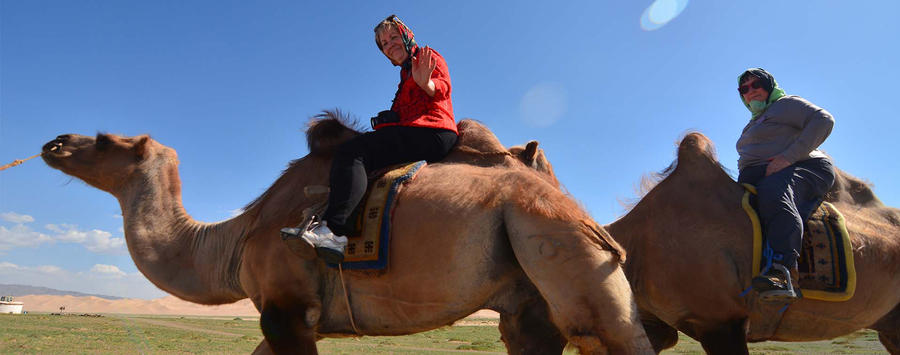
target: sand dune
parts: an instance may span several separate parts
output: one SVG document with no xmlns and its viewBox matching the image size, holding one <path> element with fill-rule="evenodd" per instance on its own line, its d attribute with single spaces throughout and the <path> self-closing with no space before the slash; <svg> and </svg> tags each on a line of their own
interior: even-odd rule
<svg viewBox="0 0 900 355">
<path fill-rule="evenodd" d="M 16 297 L 16 301 L 24 302 L 24 310 L 34 312 L 59 312 L 59 307 L 65 306 L 65 313 L 112 313 L 135 314 L 170 315 L 232 316 L 260 316 L 248 298 L 231 304 L 209 306 L 201 305 L 181 300 L 173 296 L 169 296 L 152 300 L 132 299 L 111 300 L 90 296 L 83 297 L 44 295 L 29 295 Z"/>
<path fill-rule="evenodd" d="M 260 316 L 249 299 L 245 299 L 231 304 L 208 306 L 192 303 L 170 296 L 151 300 L 131 299 L 110 300 L 91 296 L 78 297 L 74 296 L 39 295 L 16 296 L 16 301 L 24 302 L 24 310 L 31 312 L 59 312 L 59 307 L 66 306 L 65 313 L 110 313 L 133 314 L 168 315 L 230 316 L 240 316 L 249 317 Z M 487 310 L 482 310 L 472 314 L 471 318 L 497 318 L 500 316 L 495 312 Z"/>
</svg>

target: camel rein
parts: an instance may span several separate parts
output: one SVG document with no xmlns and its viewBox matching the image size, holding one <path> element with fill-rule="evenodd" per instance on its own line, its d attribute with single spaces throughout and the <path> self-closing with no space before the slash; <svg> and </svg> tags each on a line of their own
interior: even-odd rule
<svg viewBox="0 0 900 355">
<path fill-rule="evenodd" d="M 356 334 L 362 335 L 355 323 L 353 314 L 352 309 L 349 302 L 349 298 L 345 282 L 343 276 L 342 263 L 338 263 L 338 267 L 345 303 L 347 307 L 350 322 L 351 326 Z"/>
<path fill-rule="evenodd" d="M 317 219 L 324 211 L 327 205 L 326 201 L 323 201 L 303 210 L 304 219 L 302 224 L 297 227 L 304 230 L 308 230 L 312 222 Z M 352 309 L 349 301 L 349 297 L 345 281 L 343 275 L 342 263 L 337 263 L 339 273 L 339 277 L 341 284 L 344 298 L 348 313 L 350 324 L 355 333 L 359 335 L 362 335 L 355 323 Z M 303 190 L 306 197 L 311 197 L 315 195 L 320 195 L 329 193 L 329 189 L 327 186 L 315 185 L 308 185 L 310 186 L 305 186 Z"/>
<path fill-rule="evenodd" d="M 15 160 L 11 163 L 4 165 L 0 167 L 0 171 L 19 165 L 31 159 L 41 156 L 40 152 L 39 154 L 34 155 L 25 159 L 17 160 Z"/>
</svg>

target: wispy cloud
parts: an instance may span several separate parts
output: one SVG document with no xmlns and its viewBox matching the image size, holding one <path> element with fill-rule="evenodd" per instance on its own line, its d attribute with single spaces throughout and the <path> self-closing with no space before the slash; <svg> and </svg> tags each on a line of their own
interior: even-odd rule
<svg viewBox="0 0 900 355">
<path fill-rule="evenodd" d="M 8 262 L 0 261 L 0 279 L 7 283 L 31 285 L 78 292 L 133 298 L 150 299 L 164 297 L 166 293 L 158 289 L 141 274 L 137 272 L 133 273 L 123 272 L 115 265 L 95 264 L 91 269 L 84 271 L 75 271 L 67 270 L 52 265 L 30 266 L 21 266 Z"/>
<path fill-rule="evenodd" d="M 0 252 L 20 247 L 34 247 L 44 243 L 49 243 L 54 242 L 52 238 L 46 234 L 40 233 L 33 230 L 29 227 L 22 224 L 18 224 L 10 228 L 0 226 Z"/>
<path fill-rule="evenodd" d="M 56 242 L 80 244 L 93 253 L 114 254 L 122 254 L 126 253 L 124 237 L 114 237 L 112 233 L 97 229 L 86 231 L 79 230 L 78 226 L 67 224 L 48 224 L 44 226 L 45 231 L 39 231 L 25 224 L 35 222 L 34 218 L 30 216 L 13 212 L 0 213 L 0 219 L 7 222 L 16 223 L 12 227 L 0 226 L 0 252 L 22 247 L 36 247 L 42 244 L 51 244 Z M 120 235 L 124 234 L 120 227 Z"/>
<path fill-rule="evenodd" d="M 113 237 L 110 232 L 95 229 L 90 231 L 80 231 L 77 226 L 65 224 L 58 225 L 52 224 L 47 224 L 45 228 L 56 233 L 52 238 L 58 241 L 81 244 L 90 251 L 98 253 L 109 253 L 124 252 L 124 238 L 118 237 Z"/>
<path fill-rule="evenodd" d="M 121 278 L 127 276 L 127 274 L 119 269 L 119 268 L 113 265 L 100 264 L 96 264 L 91 268 L 90 272 L 98 276 L 110 278 Z"/>
<path fill-rule="evenodd" d="M 0 219 L 9 222 L 18 224 L 29 223 L 34 222 L 34 218 L 30 215 L 26 215 L 18 214 L 14 212 L 5 212 L 0 214 Z"/>
</svg>

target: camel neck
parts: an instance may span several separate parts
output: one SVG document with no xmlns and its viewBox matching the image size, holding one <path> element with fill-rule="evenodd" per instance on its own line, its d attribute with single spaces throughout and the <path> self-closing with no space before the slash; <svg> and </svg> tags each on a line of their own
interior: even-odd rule
<svg viewBox="0 0 900 355">
<path fill-rule="evenodd" d="M 139 270 L 158 287 L 182 299 L 203 304 L 217 304 L 233 302 L 246 297 L 238 282 L 238 273 L 246 233 L 237 221 L 241 216 L 215 224 L 196 222 L 186 212 L 181 201 L 180 182 L 178 178 L 176 165 L 161 169 L 160 174 L 147 174 L 136 179 L 117 193 L 124 219 L 125 236 L 129 251 Z"/>
</svg>

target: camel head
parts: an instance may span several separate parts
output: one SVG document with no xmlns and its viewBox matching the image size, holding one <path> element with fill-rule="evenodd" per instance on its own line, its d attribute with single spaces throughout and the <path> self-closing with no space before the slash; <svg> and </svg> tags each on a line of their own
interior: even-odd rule
<svg viewBox="0 0 900 355">
<path fill-rule="evenodd" d="M 678 147 L 678 164 L 694 165 L 699 164 L 708 165 L 713 162 L 716 166 L 720 165 L 717 159 L 716 154 L 715 147 L 712 141 L 707 137 L 701 133 L 697 132 L 688 132 L 682 139 Z"/>
<path fill-rule="evenodd" d="M 560 185 L 556 177 L 551 164 L 544 153 L 543 149 L 538 148 L 539 142 L 532 140 L 523 146 L 519 145 L 511 147 L 508 150 L 510 154 L 528 167 L 533 169 L 545 175 L 552 184 L 557 187 Z"/>
<path fill-rule="evenodd" d="M 121 189 L 122 185 L 134 178 L 136 172 L 154 156 L 164 156 L 177 163 L 177 157 L 174 151 L 155 142 L 146 135 L 131 137 L 123 137 L 110 134 L 99 133 L 96 137 L 91 137 L 74 134 L 64 134 L 45 144 L 42 150 L 42 158 L 50 166 L 72 176 L 79 178 L 90 185 L 102 190 L 113 193 Z"/>
</svg>

